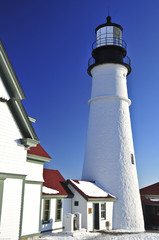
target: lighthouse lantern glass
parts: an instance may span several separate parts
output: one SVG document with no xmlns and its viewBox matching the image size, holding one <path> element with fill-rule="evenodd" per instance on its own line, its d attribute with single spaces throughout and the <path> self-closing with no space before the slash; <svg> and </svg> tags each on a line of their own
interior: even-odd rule
<svg viewBox="0 0 159 240">
<path fill-rule="evenodd" d="M 108 45 L 115 45 L 122 46 L 122 33 L 121 29 L 117 28 L 119 27 L 113 26 L 105 26 L 100 28 L 99 28 L 96 33 L 96 47 L 98 47 Z"/>
</svg>

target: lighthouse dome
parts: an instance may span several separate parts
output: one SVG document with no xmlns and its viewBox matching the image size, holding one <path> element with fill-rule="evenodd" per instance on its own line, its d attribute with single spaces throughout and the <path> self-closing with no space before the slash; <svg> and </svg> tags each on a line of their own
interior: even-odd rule
<svg viewBox="0 0 159 240">
<path fill-rule="evenodd" d="M 89 59 L 88 64 L 88 73 L 91 77 L 91 71 L 95 66 L 107 63 L 111 63 L 124 65 L 128 70 L 127 75 L 131 72 L 131 63 L 126 50 L 127 46 L 125 41 L 122 38 L 122 33 L 123 29 L 120 24 L 113 23 L 111 22 L 111 18 L 109 15 L 107 18 L 107 22 L 98 26 L 95 30 L 96 38 L 92 45 L 92 57 Z"/>
<path fill-rule="evenodd" d="M 111 22 L 111 18 L 109 15 L 107 18 L 107 22 L 104 24 L 100 25 L 95 29 L 96 37 L 96 47 L 104 46 L 105 45 L 114 45 L 126 48 L 126 43 L 122 41 L 122 33 L 123 29 L 119 24 L 113 23 Z"/>
</svg>

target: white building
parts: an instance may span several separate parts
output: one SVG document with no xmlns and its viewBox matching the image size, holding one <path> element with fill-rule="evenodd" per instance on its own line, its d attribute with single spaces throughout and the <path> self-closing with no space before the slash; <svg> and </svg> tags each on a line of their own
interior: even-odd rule
<svg viewBox="0 0 159 240">
<path fill-rule="evenodd" d="M 96 181 L 106 190 L 107 190 L 117 197 L 117 200 L 114 205 L 113 224 L 113 229 L 123 229 L 129 231 L 144 231 L 144 226 L 142 210 L 139 192 L 135 158 L 132 134 L 129 107 L 131 103 L 127 91 L 127 81 L 126 77 L 131 71 L 130 60 L 127 56 L 126 45 L 122 38 L 122 32 L 123 28 L 119 25 L 111 22 L 111 17 L 108 16 L 105 24 L 99 25 L 96 29 L 96 40 L 93 45 L 92 58 L 89 60 L 88 73 L 92 78 L 92 87 L 91 98 L 89 101 L 90 108 L 85 157 L 83 169 L 82 180 Z"/>
<path fill-rule="evenodd" d="M 69 180 L 68 179 L 66 183 L 69 188 L 73 194 L 73 196 L 71 200 L 71 207 L 70 212 L 74 214 L 79 213 L 81 213 L 81 227 L 87 230 L 87 231 L 100 230 L 111 230 L 112 228 L 113 206 L 113 205 L 116 200 L 116 198 L 110 194 L 105 191 L 102 190 L 96 183 L 87 181 Z"/>
<path fill-rule="evenodd" d="M 0 239 L 9 239 L 13 240 L 26 239 L 33 240 L 38 239 L 40 231 L 40 220 L 41 198 L 41 192 L 43 180 L 43 163 L 46 161 L 50 161 L 50 157 L 42 154 L 45 152 L 39 144 L 38 138 L 33 128 L 29 118 L 21 102 L 25 97 L 24 93 L 8 58 L 5 49 L 0 41 Z M 29 148 L 34 149 L 32 153 L 32 150 L 28 151 Z"/>
<path fill-rule="evenodd" d="M 65 181 L 65 180 L 59 172 L 58 170 L 44 169 L 43 177 L 44 177 L 42 201 L 41 224 L 41 233 L 53 231 L 68 231 L 72 231 L 77 230 L 75 226 L 75 219 L 74 217 L 77 213 L 81 215 L 81 220 L 80 227 L 88 231 L 112 229 L 113 205 L 116 200 L 116 198 L 110 194 L 104 191 L 95 183 L 86 181 L 70 180 Z M 66 215 L 70 218 L 70 222 L 66 221 Z"/>
<path fill-rule="evenodd" d="M 43 174 L 44 181 L 43 185 L 42 196 L 42 201 L 41 222 L 41 232 L 56 231 L 62 231 L 63 229 L 63 216 L 68 213 L 71 212 L 71 200 L 70 200 L 73 196 L 73 195 L 69 188 L 65 185 L 65 180 L 58 170 L 46 169 L 44 169 Z"/>
</svg>

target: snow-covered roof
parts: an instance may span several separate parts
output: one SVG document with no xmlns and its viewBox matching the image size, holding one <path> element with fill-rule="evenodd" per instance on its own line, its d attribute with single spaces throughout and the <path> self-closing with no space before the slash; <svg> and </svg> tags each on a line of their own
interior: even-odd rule
<svg viewBox="0 0 159 240">
<path fill-rule="evenodd" d="M 103 199 L 103 198 L 115 200 L 116 198 L 112 195 L 109 193 L 108 193 L 101 188 L 94 182 L 89 181 L 85 181 L 73 180 L 69 179 L 68 181 L 67 179 L 67 184 L 69 184 L 69 183 L 83 196 L 87 199 L 92 199 L 96 198 L 95 199 L 99 198 Z"/>
<path fill-rule="evenodd" d="M 73 196 L 72 192 L 70 190 L 65 183 L 65 180 L 58 170 L 47 169 L 43 169 L 43 176 L 44 180 L 43 187 L 43 193 L 42 191 L 43 196 L 46 195 L 50 195 L 59 196 L 59 195 L 64 197 Z"/>
<path fill-rule="evenodd" d="M 53 189 L 43 186 L 42 191 L 43 193 L 48 194 L 57 194 L 60 192 L 58 191 L 54 189 Z"/>
</svg>

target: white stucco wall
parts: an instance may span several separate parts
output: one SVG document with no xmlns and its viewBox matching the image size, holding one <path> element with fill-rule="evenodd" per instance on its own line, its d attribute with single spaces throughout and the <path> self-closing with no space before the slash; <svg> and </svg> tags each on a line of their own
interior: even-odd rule
<svg viewBox="0 0 159 240">
<path fill-rule="evenodd" d="M 6 102 L 0 102 L 0 170 L 1 172 L 19 174 L 26 174 L 25 166 L 26 158 L 27 151 L 25 150 L 23 145 L 21 145 L 19 141 L 22 137 L 22 136 L 12 115 L 10 111 Z"/>
<path fill-rule="evenodd" d="M 113 209 L 113 202 L 105 202 L 106 206 L 106 219 L 101 219 L 101 203 L 100 206 L 100 230 L 108 229 L 107 225 L 106 224 L 107 222 L 111 222 L 110 223 L 109 231 L 110 230 L 112 229 L 112 225 Z M 103 201 L 102 203 L 104 203 Z"/>
<path fill-rule="evenodd" d="M 90 104 L 90 109 L 85 156 L 82 180 L 95 180 L 107 191 L 117 197 L 117 201 L 114 205 L 113 228 L 118 229 L 125 229 L 133 231 L 144 231 L 144 225 L 137 177 L 136 164 L 132 164 L 131 159 L 131 154 L 134 155 L 134 151 L 131 127 L 129 108 L 130 101 L 127 94 L 127 79 L 126 81 L 127 70 L 125 66 L 118 64 L 103 64 L 93 68 L 91 72 L 93 77 L 92 80 L 92 90 Z"/>
<path fill-rule="evenodd" d="M 107 229 L 106 226 L 106 222 L 108 222 L 108 220 L 111 224 L 109 229 L 112 229 L 112 223 L 113 207 L 113 202 L 99 202 L 94 201 L 92 202 L 87 202 L 87 215 L 88 213 L 87 220 L 87 230 L 89 231 L 93 231 L 94 229 L 94 204 L 97 203 L 99 204 L 99 230 L 103 230 Z M 106 219 L 102 219 L 101 216 L 101 204 L 102 204 L 105 203 L 106 205 Z M 92 213 L 89 213 L 89 208 L 93 209 L 92 210 Z"/>
<path fill-rule="evenodd" d="M 50 199 L 50 219 L 49 223 L 44 223 L 44 224 L 42 223 L 43 217 L 44 201 L 44 199 L 42 199 L 42 203 L 41 220 L 41 229 L 42 233 L 44 231 L 54 230 L 55 232 L 56 230 L 58 231 L 62 231 L 63 223 L 63 198 L 62 200 L 62 204 L 61 221 L 56 221 L 56 198 L 54 199 Z"/>
<path fill-rule="evenodd" d="M 9 178 L 4 180 L 4 185 L 2 211 L 1 218 L 0 235 L 0 239 L 5 239 L 18 240 L 19 238 L 20 217 L 21 206 L 22 188 L 22 182 L 24 182 L 20 179 L 13 179 Z"/>
<path fill-rule="evenodd" d="M 67 213 L 71 213 L 72 203 L 72 198 L 64 198 L 63 201 L 63 219 L 64 219 L 64 215 L 69 214 Z M 64 225 L 64 221 L 63 222 L 63 227 Z"/>
<path fill-rule="evenodd" d="M 93 219 L 94 221 L 93 216 L 94 218 L 93 214 L 93 203 L 91 202 L 87 202 L 87 230 L 89 231 L 93 231 L 94 227 L 94 222 Z M 92 209 L 92 213 L 89 213 L 89 208 L 91 208 Z"/>
<path fill-rule="evenodd" d="M 82 219 L 81 222 L 82 228 L 88 229 L 87 228 L 87 201 L 80 195 L 82 194 L 79 194 L 69 183 L 68 186 L 70 190 L 71 190 L 74 195 L 74 197 L 72 199 L 72 213 L 74 213 L 78 212 L 82 214 L 81 219 Z M 79 206 L 74 206 L 74 202 L 77 201 L 79 202 Z"/>
</svg>

